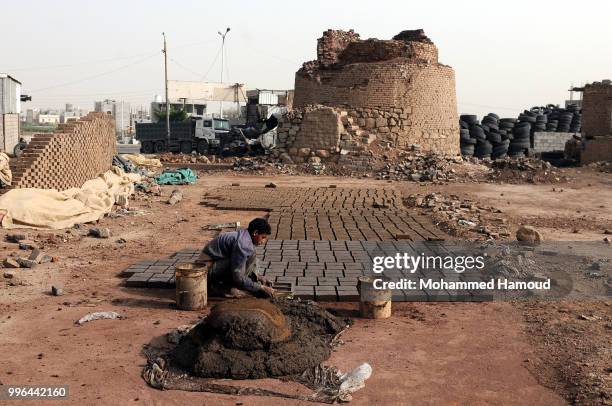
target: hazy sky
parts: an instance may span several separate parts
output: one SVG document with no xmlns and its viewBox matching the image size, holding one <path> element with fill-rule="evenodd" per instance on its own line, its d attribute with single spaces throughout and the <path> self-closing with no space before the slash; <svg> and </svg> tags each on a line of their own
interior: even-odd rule
<svg viewBox="0 0 612 406">
<path fill-rule="evenodd" d="M 66 102 L 92 110 L 94 100 L 110 98 L 148 105 L 155 95 L 163 92 L 162 30 L 168 37 L 170 79 L 219 81 L 220 77 L 220 38 L 217 32 L 231 26 L 226 42 L 227 58 L 226 81 L 246 83 L 248 88 L 293 88 L 294 74 L 302 62 L 316 58 L 316 40 L 326 28 L 354 29 L 364 38 L 388 39 L 404 29 L 423 28 L 439 49 L 440 61 L 455 68 L 459 114 L 471 112 L 481 114 L 491 111 L 512 117 L 524 108 L 549 103 L 564 103 L 570 86 L 612 77 L 612 2 L 591 0 L 575 1 L 522 1 L 382 1 L 203 1 L 135 1 L 3 0 L 1 4 L 1 24 L 0 71 L 11 74 L 23 83 L 23 91 L 34 99 L 23 107 L 62 107 Z"/>
</svg>

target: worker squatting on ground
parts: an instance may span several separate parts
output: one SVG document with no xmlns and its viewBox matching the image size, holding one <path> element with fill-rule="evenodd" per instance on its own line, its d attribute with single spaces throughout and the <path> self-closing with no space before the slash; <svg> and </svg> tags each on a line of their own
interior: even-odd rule
<svg viewBox="0 0 612 406">
<path fill-rule="evenodd" d="M 255 246 L 264 245 L 272 230 L 266 219 L 256 218 L 249 223 L 248 228 L 220 234 L 212 240 L 203 248 L 202 253 L 212 257 L 214 263 L 208 275 L 208 284 L 212 293 L 220 291 L 230 291 L 231 295 L 236 296 L 241 294 L 236 289 L 249 292 L 256 295 L 261 294 L 268 296 L 273 296 L 274 290 L 267 279 L 257 273 L 257 264 Z"/>
</svg>

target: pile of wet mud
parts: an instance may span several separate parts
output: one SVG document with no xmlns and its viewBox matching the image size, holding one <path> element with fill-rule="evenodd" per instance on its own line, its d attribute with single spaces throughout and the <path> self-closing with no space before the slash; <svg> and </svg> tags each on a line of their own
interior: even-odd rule
<svg viewBox="0 0 612 406">
<path fill-rule="evenodd" d="M 212 378 L 253 379 L 293 375 L 299 374 L 329 358 L 332 339 L 346 327 L 347 321 L 337 318 L 315 303 L 284 299 L 275 300 L 274 303 L 264 299 L 249 298 L 225 302 L 217 305 L 211 309 L 211 313 L 182 338 L 176 348 L 169 354 L 171 364 L 197 377 Z"/>
</svg>

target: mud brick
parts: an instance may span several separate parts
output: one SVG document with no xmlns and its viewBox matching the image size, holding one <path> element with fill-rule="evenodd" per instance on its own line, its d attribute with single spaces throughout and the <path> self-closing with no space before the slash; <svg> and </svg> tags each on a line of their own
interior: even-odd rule
<svg viewBox="0 0 612 406">
<path fill-rule="evenodd" d="M 300 286 L 316 286 L 317 284 L 317 277 L 307 276 L 305 277 L 298 277 L 297 280 L 297 285 Z"/>
<path fill-rule="evenodd" d="M 344 266 L 346 270 L 362 270 L 363 268 L 363 264 L 358 262 L 352 262 L 348 263 L 345 263 Z"/>
<path fill-rule="evenodd" d="M 325 265 L 324 263 L 316 262 L 307 262 L 307 269 L 325 269 Z"/>
<path fill-rule="evenodd" d="M 160 272 L 160 273 L 167 269 L 169 267 L 166 265 L 151 265 L 149 268 L 150 271 L 156 272 Z"/>
<path fill-rule="evenodd" d="M 154 276 L 150 278 L 147 282 L 147 287 L 152 288 L 169 288 L 169 282 L 171 278 L 169 275 L 163 274 L 155 274 Z"/>
<path fill-rule="evenodd" d="M 344 277 L 343 271 L 341 270 L 324 270 L 324 276 L 327 277 L 336 277 L 334 278 L 340 277 Z"/>
<path fill-rule="evenodd" d="M 318 282 L 318 285 L 321 286 L 333 286 L 338 285 L 338 278 L 334 277 L 319 277 L 317 278 Z"/>
<path fill-rule="evenodd" d="M 346 269 L 345 271 L 344 269 L 344 276 L 347 277 L 358 277 L 366 274 L 367 273 L 363 270 L 350 269 Z"/>
<path fill-rule="evenodd" d="M 315 296 L 317 301 L 336 301 L 337 299 L 337 292 L 336 294 L 335 286 L 316 286 L 315 289 Z"/>
<path fill-rule="evenodd" d="M 173 265 L 177 262 L 176 261 L 171 259 L 166 259 L 168 260 L 160 260 L 156 261 L 153 265 L 158 266 L 164 266 Z"/>
<path fill-rule="evenodd" d="M 151 278 L 152 274 L 136 274 L 129 277 L 126 281 L 126 286 L 129 287 L 146 287 L 147 285 L 147 281 Z"/>
<path fill-rule="evenodd" d="M 338 300 L 341 301 L 358 301 L 360 300 L 360 296 L 358 291 L 356 287 L 340 286 L 337 287 Z"/>
<path fill-rule="evenodd" d="M 333 262 L 325 262 L 325 266 L 327 270 L 342 270 L 344 269 L 344 265 L 343 263 Z"/>
<path fill-rule="evenodd" d="M 280 283 L 290 283 L 295 285 L 296 283 L 296 279 L 298 279 L 294 276 L 277 276 L 275 282 Z"/>
<path fill-rule="evenodd" d="M 146 271 L 149 267 L 131 266 L 121 272 L 121 276 L 126 276 L 128 277 L 133 275 L 134 274 L 142 273 Z"/>
<path fill-rule="evenodd" d="M 306 300 L 314 300 L 315 298 L 314 291 L 314 287 L 312 286 L 302 286 L 296 285 L 298 286 L 294 286 L 294 288 L 293 293 L 295 297 L 300 298 Z"/>
<path fill-rule="evenodd" d="M 304 271 L 302 270 L 299 271 L 293 270 L 292 271 L 286 270 L 283 275 L 287 277 L 300 277 L 305 275 Z"/>
<path fill-rule="evenodd" d="M 353 277 L 340 277 L 342 278 L 338 278 L 339 284 L 339 285 L 344 286 L 357 286 L 358 282 L 358 279 Z"/>
</svg>

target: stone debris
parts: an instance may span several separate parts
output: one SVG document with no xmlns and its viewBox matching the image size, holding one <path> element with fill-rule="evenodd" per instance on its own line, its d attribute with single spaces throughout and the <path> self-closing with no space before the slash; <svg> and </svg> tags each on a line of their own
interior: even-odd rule
<svg viewBox="0 0 612 406">
<path fill-rule="evenodd" d="M 3 267 L 6 268 L 20 268 L 20 264 L 15 260 L 11 258 L 6 258 L 3 262 Z"/>
<path fill-rule="evenodd" d="M 20 266 L 20 267 L 27 268 L 33 268 L 39 263 L 34 260 L 32 260 L 25 258 L 20 258 L 22 257 L 18 258 L 17 257 L 17 261 Z"/>
<path fill-rule="evenodd" d="M 106 228 L 90 228 L 89 231 L 88 235 L 98 238 L 102 238 L 107 239 L 105 238 L 110 238 L 111 234 L 111 233 L 110 229 Z"/>
<path fill-rule="evenodd" d="M 96 312 L 88 314 L 74 323 L 80 326 L 88 322 L 97 320 L 108 319 L 124 319 L 125 317 L 118 313 L 113 311 L 106 311 L 102 312 Z"/>
<path fill-rule="evenodd" d="M 21 240 L 19 243 L 19 248 L 22 250 L 33 250 L 38 248 L 38 247 L 37 243 L 31 240 Z"/>
<path fill-rule="evenodd" d="M 182 200 L 183 196 L 182 192 L 180 190 L 176 189 L 174 190 L 173 190 L 169 199 L 167 202 L 170 205 L 174 205 L 178 203 Z"/>
<path fill-rule="evenodd" d="M 409 196 L 405 201 L 408 206 L 421 208 L 432 211 L 433 217 L 435 218 L 437 225 L 456 235 L 461 235 L 468 231 L 489 239 L 497 239 L 501 237 L 508 237 L 510 234 L 506 226 L 508 221 L 503 217 L 498 215 L 502 213 L 500 209 L 490 206 L 477 205 L 476 203 L 468 199 L 461 199 L 455 195 L 451 195 L 447 197 L 436 193 L 432 193 L 424 196 L 414 194 Z"/>
<path fill-rule="evenodd" d="M 51 294 L 54 296 L 63 296 L 64 293 L 62 288 L 54 285 L 51 288 Z"/>
<path fill-rule="evenodd" d="M 394 180 L 409 180 L 417 182 L 433 181 L 437 180 L 442 181 L 451 181 L 455 179 L 455 170 L 451 168 L 451 164 L 460 163 L 463 161 L 461 157 L 446 157 L 431 153 L 416 153 L 408 156 L 400 157 L 399 162 L 386 164 L 383 170 L 377 174 L 377 179 Z"/>
<path fill-rule="evenodd" d="M 516 237 L 517 241 L 526 242 L 532 244 L 538 244 L 544 240 L 544 239 L 540 232 L 534 228 L 530 226 L 521 226 L 516 233 Z"/>
<path fill-rule="evenodd" d="M 28 240 L 29 238 L 28 234 L 20 233 L 13 233 L 11 234 L 7 234 L 6 237 L 6 241 L 14 243 L 18 243 L 23 240 Z"/>
</svg>

